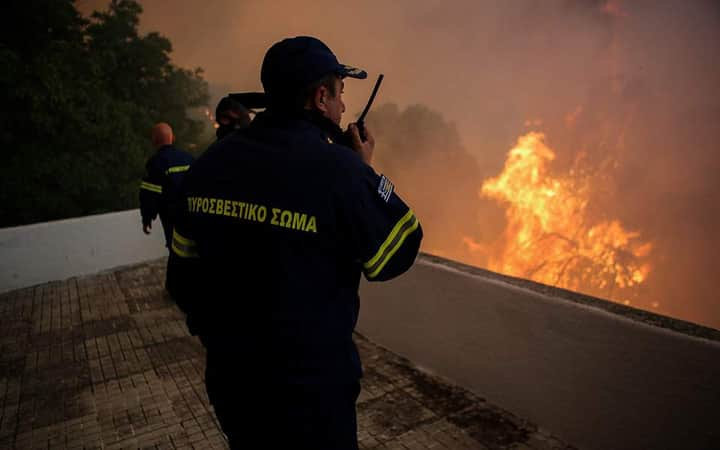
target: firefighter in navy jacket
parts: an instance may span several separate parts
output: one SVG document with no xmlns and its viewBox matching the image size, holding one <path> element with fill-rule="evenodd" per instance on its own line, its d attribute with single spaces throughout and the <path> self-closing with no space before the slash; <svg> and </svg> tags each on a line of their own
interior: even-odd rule
<svg viewBox="0 0 720 450">
<path fill-rule="evenodd" d="M 153 127 L 151 135 L 152 143 L 157 150 L 146 164 L 146 174 L 141 182 L 139 196 L 143 230 L 148 235 L 152 227 L 152 222 L 159 214 L 166 240 L 166 246 L 170 247 L 172 236 L 172 231 L 179 204 L 179 190 L 182 179 L 193 161 L 193 157 L 188 153 L 173 146 L 174 136 L 171 127 L 165 123 L 158 123 Z"/>
<path fill-rule="evenodd" d="M 270 48 L 265 57 L 261 76 L 270 106 L 256 117 L 248 129 L 230 135 L 212 145 L 195 163 L 183 181 L 183 210 L 174 232 L 168 270 L 168 290 L 186 315 L 191 333 L 199 335 L 207 350 L 206 383 L 209 396 L 232 448 L 357 449 L 355 404 L 361 373 L 360 359 L 352 335 L 359 313 L 358 290 L 361 274 L 371 281 L 388 280 L 405 272 L 414 263 L 423 234 L 418 220 L 387 178 L 377 174 L 370 165 L 375 141 L 369 131 L 365 143 L 351 124 L 349 146 L 338 144 L 348 140 L 338 125 L 345 108 L 342 100 L 343 78 L 366 78 L 366 72 L 340 64 L 330 50 L 316 38 L 300 37 L 281 41 Z"/>
</svg>

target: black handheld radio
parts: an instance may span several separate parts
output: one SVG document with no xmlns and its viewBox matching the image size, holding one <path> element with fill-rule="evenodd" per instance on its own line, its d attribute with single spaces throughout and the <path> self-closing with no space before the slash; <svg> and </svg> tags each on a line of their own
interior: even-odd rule
<svg viewBox="0 0 720 450">
<path fill-rule="evenodd" d="M 376 82 L 370 97 L 363 111 L 359 117 L 356 123 L 362 141 L 365 142 L 367 139 L 365 131 L 364 122 L 366 116 L 375 98 L 384 77 L 384 75 L 380 74 Z"/>
</svg>

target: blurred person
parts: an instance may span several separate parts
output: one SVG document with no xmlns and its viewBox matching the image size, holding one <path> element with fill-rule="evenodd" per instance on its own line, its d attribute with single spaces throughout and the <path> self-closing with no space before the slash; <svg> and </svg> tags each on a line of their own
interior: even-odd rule
<svg viewBox="0 0 720 450">
<path fill-rule="evenodd" d="M 240 102 L 230 96 L 225 96 L 219 102 L 216 108 L 215 115 L 215 119 L 217 124 L 216 133 L 217 139 L 221 139 L 233 131 L 247 128 L 250 124 L 251 120 L 250 110 Z"/>
<path fill-rule="evenodd" d="M 168 267 L 168 291 L 186 315 L 189 331 L 199 336 L 207 351 L 206 382 L 208 396 L 232 448 L 310 449 L 315 450 L 358 449 L 355 404 L 360 391 L 361 363 L 352 335 L 360 312 L 358 290 L 361 273 L 370 281 L 383 281 L 399 276 L 413 265 L 423 236 L 419 221 L 395 191 L 391 181 L 375 172 L 371 165 L 375 141 L 369 129 L 363 141 L 355 123 L 344 133 L 339 124 L 346 109 L 342 98 L 345 77 L 366 78 L 365 71 L 340 64 L 328 46 L 313 37 L 297 37 L 279 41 L 266 52 L 260 75 L 269 105 L 266 110 L 258 114 L 247 129 L 216 141 L 197 161 L 183 183 L 183 210 L 174 231 Z"/>
<path fill-rule="evenodd" d="M 161 122 L 153 126 L 151 133 L 151 139 L 152 145 L 156 150 L 146 163 L 146 173 L 140 185 L 139 198 L 142 222 L 142 229 L 145 234 L 150 234 L 153 220 L 159 215 L 165 237 L 166 247 L 170 247 L 172 236 L 172 231 L 178 206 L 180 184 L 184 176 L 194 159 L 190 154 L 173 146 L 175 139 L 172 128 L 167 123 Z"/>
</svg>

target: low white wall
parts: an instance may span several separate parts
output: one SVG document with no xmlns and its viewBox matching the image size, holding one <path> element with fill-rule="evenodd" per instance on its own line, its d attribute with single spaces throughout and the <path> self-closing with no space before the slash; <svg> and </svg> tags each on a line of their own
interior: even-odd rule
<svg viewBox="0 0 720 450">
<path fill-rule="evenodd" d="M 167 255 L 162 228 L 159 220 L 154 221 L 151 235 L 147 236 L 141 230 L 140 211 L 136 209 L 99 215 L 0 229 L 0 292 L 79 275 L 87 274 L 160 257 Z"/>
<path fill-rule="evenodd" d="M 447 378 L 500 406 L 547 429 L 575 446 L 588 449 L 720 449 L 720 343 L 693 337 L 631 320 L 596 308 L 542 295 L 501 281 L 437 263 L 423 257 L 405 276 L 386 283 L 363 283 L 361 290 L 361 311 L 358 330 L 372 340 L 409 359 L 420 366 Z"/>
</svg>

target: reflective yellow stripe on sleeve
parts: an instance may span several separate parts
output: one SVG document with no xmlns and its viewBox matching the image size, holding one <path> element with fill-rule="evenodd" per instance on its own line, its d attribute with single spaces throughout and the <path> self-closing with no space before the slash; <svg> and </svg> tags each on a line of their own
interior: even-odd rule
<svg viewBox="0 0 720 450">
<path fill-rule="evenodd" d="M 392 257 L 402 245 L 408 235 L 418 228 L 419 222 L 411 210 L 408 211 L 395 225 L 375 255 L 368 261 L 364 265 L 365 272 L 368 278 L 373 278 L 378 275 Z"/>
<path fill-rule="evenodd" d="M 144 181 L 142 181 L 140 187 L 141 189 L 145 189 L 152 192 L 158 193 L 162 193 L 162 186 L 151 183 Z"/>
<path fill-rule="evenodd" d="M 179 166 L 175 166 L 171 167 L 166 170 L 166 174 L 177 173 L 184 172 L 188 170 L 190 166 L 191 165 L 183 165 Z"/>
<path fill-rule="evenodd" d="M 196 242 L 192 240 L 184 237 L 175 230 L 173 231 L 172 250 L 179 256 L 185 258 L 189 258 L 198 257 L 197 247 Z"/>
</svg>

